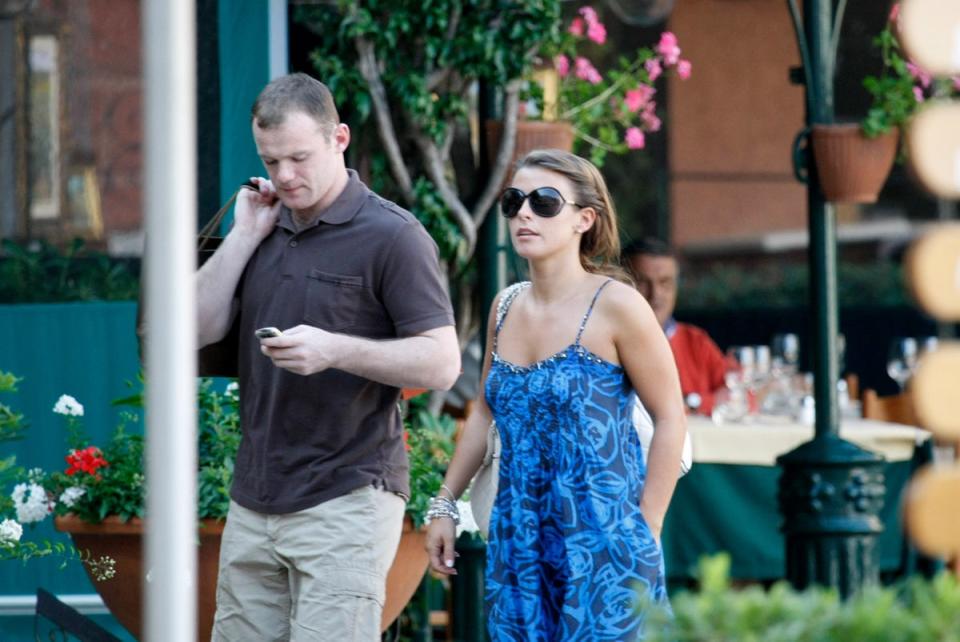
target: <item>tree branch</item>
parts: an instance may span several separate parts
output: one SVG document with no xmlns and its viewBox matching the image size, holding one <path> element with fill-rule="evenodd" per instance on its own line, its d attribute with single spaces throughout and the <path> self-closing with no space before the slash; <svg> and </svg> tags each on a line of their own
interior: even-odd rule
<svg viewBox="0 0 960 642">
<path fill-rule="evenodd" d="M 445 174 L 445 164 L 439 148 L 432 138 L 418 131 L 413 137 L 420 149 L 424 160 L 424 169 L 427 175 L 434 184 L 441 198 L 450 211 L 467 244 L 467 257 L 472 256 L 475 249 L 477 237 L 477 228 L 469 212 L 451 186 Z"/>
<path fill-rule="evenodd" d="M 387 156 L 391 172 L 399 187 L 408 206 L 412 206 L 416 199 L 413 191 L 412 180 L 403 158 L 393 124 L 385 87 L 381 78 L 373 44 L 361 36 L 355 39 L 359 60 L 359 70 L 367 83 L 373 104 L 380 138 Z"/>
<path fill-rule="evenodd" d="M 483 222 L 499 193 L 510 166 L 515 151 L 517 120 L 521 82 L 518 78 L 509 82 L 504 89 L 504 115 L 499 150 L 490 171 L 488 181 L 471 214 L 475 228 L 479 228 Z M 481 127 L 486 126 L 481 122 Z"/>
</svg>

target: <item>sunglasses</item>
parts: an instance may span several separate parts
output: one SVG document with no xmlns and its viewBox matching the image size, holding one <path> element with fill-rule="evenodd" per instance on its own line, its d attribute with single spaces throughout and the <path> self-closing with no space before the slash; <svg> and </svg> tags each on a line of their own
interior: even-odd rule
<svg viewBox="0 0 960 642">
<path fill-rule="evenodd" d="M 576 203 L 566 201 L 563 196 L 557 189 L 550 187 L 541 187 L 526 193 L 516 188 L 508 188 L 503 191 L 500 197 L 500 207 L 502 215 L 508 219 L 515 217 L 521 208 L 525 200 L 529 199 L 530 208 L 534 214 L 541 217 L 548 218 L 557 216 L 566 204 L 578 207 L 585 207 Z"/>
</svg>

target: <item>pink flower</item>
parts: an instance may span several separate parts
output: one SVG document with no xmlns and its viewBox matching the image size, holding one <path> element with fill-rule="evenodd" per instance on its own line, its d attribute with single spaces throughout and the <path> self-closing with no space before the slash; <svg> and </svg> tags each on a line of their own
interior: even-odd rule
<svg viewBox="0 0 960 642">
<path fill-rule="evenodd" d="M 591 26 L 599 23 L 598 15 L 592 7 L 588 6 L 585 6 L 580 8 L 578 12 L 582 15 L 586 22 L 588 26 Z"/>
<path fill-rule="evenodd" d="M 572 20 L 570 25 L 568 29 L 568 32 L 573 35 L 578 37 L 583 36 L 584 32 L 584 22 L 581 18 L 577 17 Z"/>
<path fill-rule="evenodd" d="M 661 63 L 659 58 L 652 58 L 647 60 L 644 65 L 649 77 L 650 82 L 654 82 L 662 73 Z"/>
<path fill-rule="evenodd" d="M 915 99 L 918 103 L 922 103 L 925 99 L 922 88 L 918 86 L 913 86 L 913 92 Z"/>
<path fill-rule="evenodd" d="M 637 127 L 631 127 L 626 130 L 625 141 L 629 149 L 643 149 L 645 146 L 645 137 L 643 132 Z"/>
<path fill-rule="evenodd" d="M 952 77 L 953 85 L 954 89 L 959 92 L 960 92 L 960 75 Z"/>
<path fill-rule="evenodd" d="M 676 64 L 679 59 L 681 51 L 678 45 L 678 41 L 675 35 L 671 32 L 667 31 L 662 34 L 659 42 L 656 48 L 657 52 L 662 56 L 665 64 L 669 66 Z"/>
<path fill-rule="evenodd" d="M 678 75 L 682 80 L 686 80 L 690 77 L 692 70 L 692 65 L 690 61 L 681 59 L 677 64 L 676 70 Z"/>
<path fill-rule="evenodd" d="M 597 84 L 602 81 L 602 77 L 587 58 L 579 56 L 575 59 L 574 66 L 574 72 L 577 77 L 590 83 L 591 84 Z"/>
<path fill-rule="evenodd" d="M 607 34 L 604 24 L 597 22 L 590 25 L 587 33 L 587 37 L 594 42 L 601 45 L 605 43 Z"/>
<path fill-rule="evenodd" d="M 911 61 L 907 61 L 906 64 L 907 69 L 911 76 L 918 81 L 923 88 L 928 88 L 932 82 L 932 78 L 930 74 Z"/>
<path fill-rule="evenodd" d="M 625 92 L 624 102 L 629 112 L 634 113 L 646 105 L 656 92 L 656 89 L 648 85 L 640 85 L 635 89 L 629 90 Z"/>
<path fill-rule="evenodd" d="M 662 124 L 660 119 L 656 115 L 654 110 L 655 104 L 651 102 L 647 105 L 651 109 L 645 109 L 641 116 L 641 119 L 644 129 L 651 132 L 656 132 L 660 130 Z"/>
<path fill-rule="evenodd" d="M 567 76 L 569 72 L 570 68 L 570 63 L 569 58 L 565 55 L 560 54 L 554 58 L 554 66 L 557 71 L 559 76 L 562 78 Z"/>
<path fill-rule="evenodd" d="M 900 3 L 895 3 L 891 8 L 888 19 L 889 22 L 896 22 L 899 17 L 900 7 Z"/>
</svg>

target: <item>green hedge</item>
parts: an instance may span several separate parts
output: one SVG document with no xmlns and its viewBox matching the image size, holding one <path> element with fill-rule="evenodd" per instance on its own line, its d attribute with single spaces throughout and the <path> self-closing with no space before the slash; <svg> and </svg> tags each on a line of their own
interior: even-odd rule
<svg viewBox="0 0 960 642">
<path fill-rule="evenodd" d="M 678 593 L 672 599 L 672 615 L 663 611 L 653 611 L 648 619 L 645 639 L 649 642 L 685 641 L 728 642 L 960 642 L 960 584 L 954 576 L 945 572 L 930 580 L 915 578 L 895 587 L 869 587 L 843 602 L 835 591 L 819 588 L 796 591 L 783 581 L 766 590 L 756 586 L 734 591 L 729 584 L 729 556 L 722 554 L 700 561 L 700 591 Z"/>
<path fill-rule="evenodd" d="M 682 275 L 678 303 L 686 311 L 723 308 L 757 308 L 803 306 L 808 302 L 809 271 L 806 265 L 777 263 L 769 263 L 749 268 L 737 265 L 718 263 L 705 270 Z M 838 267 L 838 300 L 845 305 L 902 305 L 911 303 L 906 290 L 901 265 L 891 262 L 865 263 L 841 263 Z"/>
<path fill-rule="evenodd" d="M 62 250 L 44 241 L 37 241 L 25 246 L 3 239 L 0 263 L 0 303 L 44 303 L 100 300 L 105 301 L 136 300 L 139 286 L 138 261 L 114 258 L 86 247 L 83 240 L 75 239 Z"/>
</svg>

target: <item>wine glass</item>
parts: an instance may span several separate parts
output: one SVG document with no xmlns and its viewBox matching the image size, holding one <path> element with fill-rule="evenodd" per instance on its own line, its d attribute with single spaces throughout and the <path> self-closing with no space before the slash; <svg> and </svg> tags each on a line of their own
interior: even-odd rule
<svg viewBox="0 0 960 642">
<path fill-rule="evenodd" d="M 797 334 L 787 333 L 775 335 L 772 340 L 771 347 L 772 361 L 774 367 L 781 370 L 789 377 L 796 372 L 799 358 L 799 342 Z"/>
<path fill-rule="evenodd" d="M 916 339 L 909 337 L 897 337 L 892 340 L 888 351 L 887 372 L 891 379 L 897 382 L 901 391 L 905 388 L 906 384 L 917 365 L 918 359 L 918 347 Z"/>
</svg>

